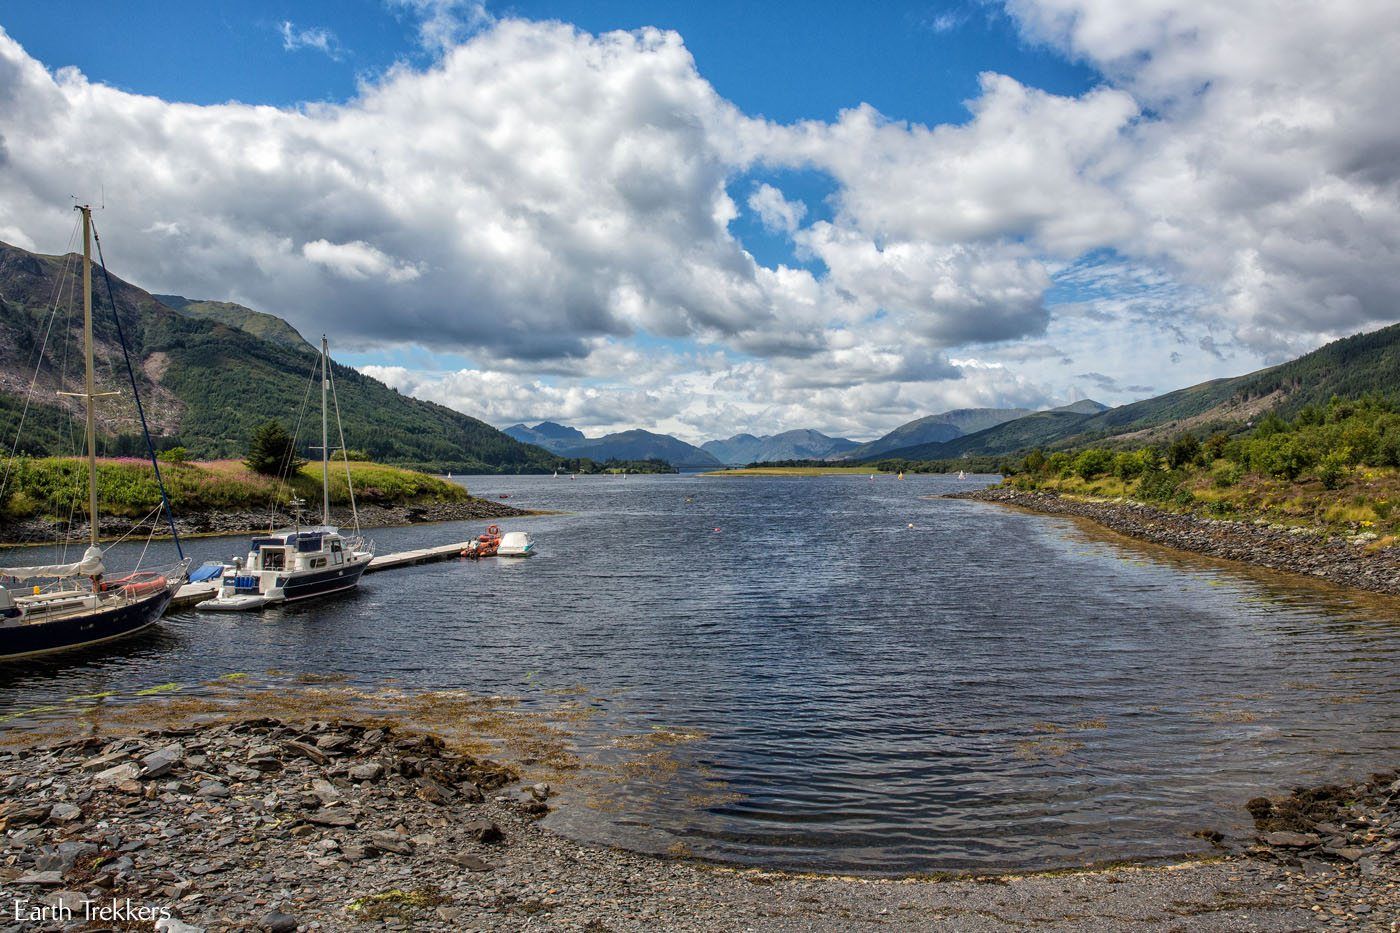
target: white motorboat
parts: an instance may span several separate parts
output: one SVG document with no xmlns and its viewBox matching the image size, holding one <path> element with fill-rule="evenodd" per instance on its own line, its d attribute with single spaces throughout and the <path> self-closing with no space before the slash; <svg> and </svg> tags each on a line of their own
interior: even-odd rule
<svg viewBox="0 0 1400 933">
<path fill-rule="evenodd" d="M 528 557 L 534 554 L 534 541 L 527 532 L 508 532 L 500 537 L 500 543 L 496 552 L 497 556 L 506 557 Z"/>
<path fill-rule="evenodd" d="M 240 558 L 224 568 L 216 596 L 199 604 L 200 609 L 214 611 L 250 611 L 281 602 L 292 602 L 354 589 L 373 557 L 373 544 L 357 536 L 345 537 L 330 521 L 329 490 L 328 393 L 335 390 L 328 364 L 328 343 L 323 335 L 319 365 L 322 388 L 322 524 L 310 527 L 295 525 L 252 539 L 246 558 Z M 350 468 L 346 463 L 346 482 L 351 485 Z M 341 448 L 345 442 L 341 431 Z M 354 502 L 351 484 L 352 509 Z"/>
<path fill-rule="evenodd" d="M 347 590 L 356 586 L 373 556 L 372 548 L 355 539 L 345 539 L 334 526 L 324 525 L 310 528 L 285 528 L 270 535 L 253 538 L 246 560 L 241 558 L 225 569 L 217 595 L 212 599 L 199 604 L 199 608 L 214 611 L 249 611 L 280 602 L 290 602 Z"/>
</svg>

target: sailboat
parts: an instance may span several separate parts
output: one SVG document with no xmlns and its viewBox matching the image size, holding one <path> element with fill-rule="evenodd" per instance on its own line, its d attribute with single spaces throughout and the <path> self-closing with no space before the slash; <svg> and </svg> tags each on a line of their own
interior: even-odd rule
<svg viewBox="0 0 1400 933">
<path fill-rule="evenodd" d="M 85 443 L 87 467 L 88 545 L 80 561 L 47 565 L 0 568 L 0 660 L 12 660 L 106 643 L 138 633 L 154 625 L 162 616 L 177 589 L 186 582 L 189 561 L 183 557 L 159 467 L 150 440 L 129 356 L 127 362 L 134 398 L 161 493 L 162 504 L 182 560 L 166 571 L 133 571 L 118 577 L 109 576 L 101 544 L 96 461 L 96 399 L 107 393 L 96 393 L 92 304 L 92 246 L 94 235 L 90 206 L 76 206 L 83 219 L 83 326 L 85 365 L 84 392 L 70 394 L 84 399 L 86 419 Z M 125 353 L 127 349 L 113 298 L 113 313 Z M 13 587 L 24 585 L 24 595 Z"/>
<path fill-rule="evenodd" d="M 252 539 L 247 555 L 225 568 L 216 597 L 199 604 L 200 610 L 225 611 L 250 611 L 275 603 L 299 601 L 355 588 L 373 557 L 373 544 L 357 536 L 347 538 L 331 523 L 329 497 L 330 447 L 328 443 L 328 392 L 334 388 L 329 368 L 328 342 L 323 334 L 319 364 L 321 379 L 322 523 L 302 529 L 297 510 L 294 525 Z M 344 442 L 337 404 L 337 420 L 343 450 Z M 346 480 L 350 483 L 349 465 L 346 461 Z M 351 486 L 351 506 L 354 511 L 353 490 Z"/>
</svg>

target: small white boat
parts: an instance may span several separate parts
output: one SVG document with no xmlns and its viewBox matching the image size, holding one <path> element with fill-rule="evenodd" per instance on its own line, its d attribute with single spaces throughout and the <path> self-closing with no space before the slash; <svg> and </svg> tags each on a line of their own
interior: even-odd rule
<svg viewBox="0 0 1400 933">
<path fill-rule="evenodd" d="M 534 552 L 534 541 L 527 532 L 507 532 L 501 537 L 499 546 L 497 550 L 497 556 L 506 557 L 530 557 Z"/>
<path fill-rule="evenodd" d="M 198 604 L 198 608 L 203 611 L 227 611 L 232 612 L 251 611 L 262 608 L 273 603 L 283 601 L 281 596 L 276 597 L 264 594 L 248 594 L 227 596 L 221 595 Z"/>
<path fill-rule="evenodd" d="M 966 475 L 964 471 L 960 470 L 958 477 L 959 480 L 966 480 Z"/>
</svg>

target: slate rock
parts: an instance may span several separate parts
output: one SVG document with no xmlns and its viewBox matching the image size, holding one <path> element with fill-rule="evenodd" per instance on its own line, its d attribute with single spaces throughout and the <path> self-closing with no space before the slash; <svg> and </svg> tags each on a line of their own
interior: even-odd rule
<svg viewBox="0 0 1400 933">
<path fill-rule="evenodd" d="M 39 823 L 49 818 L 51 807 L 44 805 L 34 805 L 30 806 L 19 806 L 3 815 L 7 826 L 12 827 Z"/>
<path fill-rule="evenodd" d="M 154 930 L 158 933 L 205 933 L 205 928 L 193 925 L 174 917 L 163 917 L 156 920 Z"/>
<path fill-rule="evenodd" d="M 1317 835 L 1310 833 L 1301 833 L 1286 831 L 1278 831 L 1264 834 L 1263 841 L 1270 846 L 1285 848 L 1306 848 L 1318 845 L 1321 840 Z"/>
<path fill-rule="evenodd" d="M 96 774 L 93 779 L 95 783 L 116 785 L 135 780 L 140 774 L 140 766 L 134 762 L 126 762 L 107 769 Z"/>
<path fill-rule="evenodd" d="M 414 853 L 415 847 L 411 840 L 392 832 L 375 832 L 370 835 L 370 844 L 379 851 L 405 855 Z"/>
<path fill-rule="evenodd" d="M 55 871 L 64 874 L 72 870 L 78 860 L 95 855 L 100 851 L 96 844 L 85 842 L 63 842 L 44 851 L 36 860 L 35 868 L 40 871 Z"/>
<path fill-rule="evenodd" d="M 450 861 L 459 866 L 470 871 L 479 872 L 489 871 L 493 869 L 493 866 L 482 859 L 474 855 L 464 853 L 451 856 Z"/>
<path fill-rule="evenodd" d="M 130 758 L 130 754 L 124 750 L 120 750 L 89 759 L 81 765 L 81 770 L 92 772 L 104 771 L 116 765 L 126 761 Z"/>
<path fill-rule="evenodd" d="M 142 758 L 140 762 L 140 777 L 149 780 L 162 777 L 169 773 L 184 757 L 184 748 L 178 744 L 173 744 L 156 750 Z"/>
<path fill-rule="evenodd" d="M 325 764 L 330 759 L 324 752 L 312 745 L 298 741 L 288 741 L 285 746 L 286 750 L 291 753 L 308 759 L 317 764 Z"/>
<path fill-rule="evenodd" d="M 36 871 L 22 876 L 15 880 L 14 884 L 25 885 L 57 886 L 63 883 L 62 872 L 49 870 L 47 871 Z"/>
<path fill-rule="evenodd" d="M 57 823 L 65 823 L 82 818 L 82 809 L 76 805 L 64 801 L 53 805 L 48 814 L 48 820 Z"/>
<path fill-rule="evenodd" d="M 349 811 L 341 807 L 333 807 L 309 814 L 305 818 L 307 822 L 330 827 L 353 827 L 356 823 L 354 815 Z"/>
<path fill-rule="evenodd" d="M 265 933 L 295 933 L 299 924 L 295 918 L 279 911 L 273 911 L 264 916 L 260 922 L 258 928 Z"/>
<path fill-rule="evenodd" d="M 502 841 L 504 837 L 498 825 L 490 820 L 479 819 L 467 822 L 462 828 L 468 835 L 483 843 L 493 843 Z"/>
</svg>

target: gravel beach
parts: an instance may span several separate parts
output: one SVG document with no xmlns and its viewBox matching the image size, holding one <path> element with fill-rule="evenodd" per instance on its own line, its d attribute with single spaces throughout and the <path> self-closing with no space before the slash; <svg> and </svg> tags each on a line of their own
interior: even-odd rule
<svg viewBox="0 0 1400 933">
<path fill-rule="evenodd" d="M 250 720 L 147 732 L 121 738 L 77 738 L 0 751 L 0 930 L 511 930 L 641 930 L 1062 929 L 1287 930 L 1321 928 L 1393 930 L 1400 917 L 1400 783 L 1393 772 L 1350 787 L 1302 791 L 1286 799 L 1250 801 L 1260 835 L 1244 840 L 1219 840 L 1219 857 L 1170 865 L 1140 865 L 1038 874 L 890 879 L 811 876 L 737 869 L 576 844 L 537 824 L 555 799 L 550 786 L 521 783 L 514 768 L 456 751 L 435 737 L 407 734 L 372 723 Z"/>
</svg>

